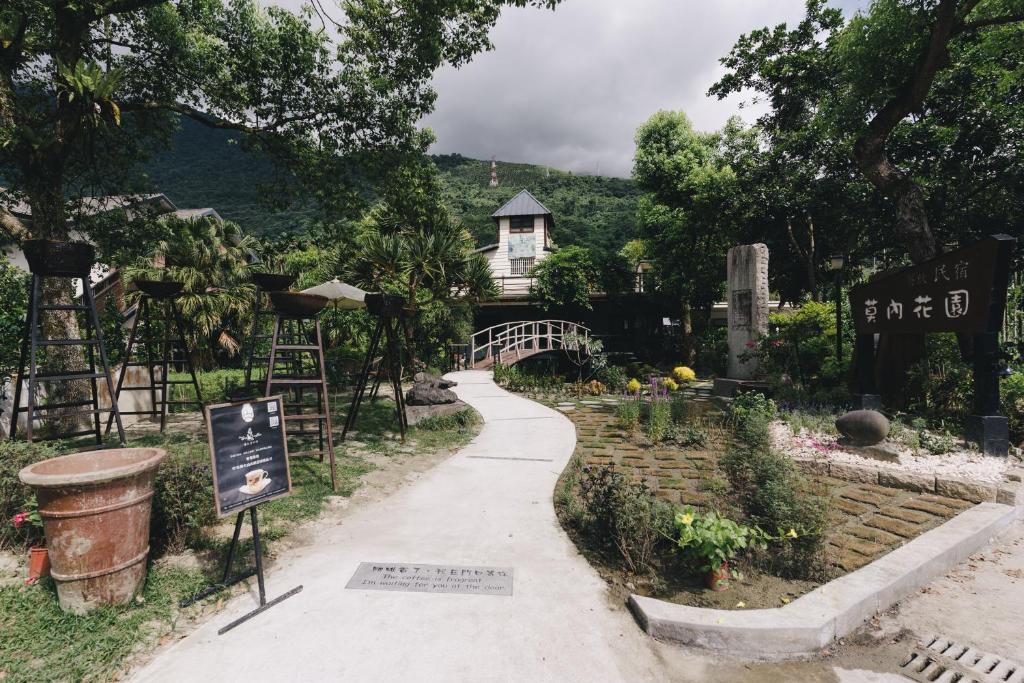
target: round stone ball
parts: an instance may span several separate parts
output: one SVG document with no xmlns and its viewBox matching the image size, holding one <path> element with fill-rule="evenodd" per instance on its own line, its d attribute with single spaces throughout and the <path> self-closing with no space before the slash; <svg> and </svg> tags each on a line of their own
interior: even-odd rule
<svg viewBox="0 0 1024 683">
<path fill-rule="evenodd" d="M 846 413 L 837 419 L 835 424 L 838 431 L 856 446 L 868 446 L 880 443 L 886 439 L 890 430 L 890 422 L 882 413 L 872 410 L 855 410 Z"/>
</svg>

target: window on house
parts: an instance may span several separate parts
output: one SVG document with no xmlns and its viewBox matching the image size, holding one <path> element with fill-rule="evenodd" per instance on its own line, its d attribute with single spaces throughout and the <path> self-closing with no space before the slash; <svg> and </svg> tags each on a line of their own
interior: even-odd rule
<svg viewBox="0 0 1024 683">
<path fill-rule="evenodd" d="M 512 216 L 510 219 L 510 233 L 532 233 L 534 230 L 534 216 Z"/>
</svg>

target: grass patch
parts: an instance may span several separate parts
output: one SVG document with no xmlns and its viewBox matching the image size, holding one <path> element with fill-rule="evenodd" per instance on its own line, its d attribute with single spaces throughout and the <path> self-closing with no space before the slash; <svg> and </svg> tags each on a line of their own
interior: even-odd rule
<svg viewBox="0 0 1024 683">
<path fill-rule="evenodd" d="M 8 586 L 0 590 L 0 676 L 4 683 L 56 681 L 106 681 L 120 668 L 123 660 L 137 648 L 140 641 L 154 640 L 164 633 L 179 615 L 177 601 L 204 585 L 204 577 L 198 572 L 155 566 L 150 569 L 141 600 L 126 606 L 95 609 L 83 617 L 65 613 L 58 607 L 54 583 L 48 578 L 33 586 Z"/>
<path fill-rule="evenodd" d="M 802 429 L 811 434 L 819 433 L 838 437 L 838 432 L 835 426 L 835 421 L 839 414 L 835 410 L 827 409 L 805 409 L 801 408 L 788 411 L 781 411 L 778 416 L 787 424 L 794 435 L 799 435 Z"/>
</svg>

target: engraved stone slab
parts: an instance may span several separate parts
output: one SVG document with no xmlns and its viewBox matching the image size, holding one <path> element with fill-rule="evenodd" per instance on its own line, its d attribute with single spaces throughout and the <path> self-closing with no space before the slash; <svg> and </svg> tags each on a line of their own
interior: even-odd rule
<svg viewBox="0 0 1024 683">
<path fill-rule="evenodd" d="M 755 358 L 749 357 L 758 340 L 768 332 L 768 270 L 769 250 L 765 244 L 734 246 L 729 250 L 727 259 L 728 305 L 727 319 L 728 325 L 727 333 L 729 350 L 727 377 L 731 379 L 752 380 L 757 374 L 757 362 Z"/>
<path fill-rule="evenodd" d="M 349 589 L 413 592 L 448 593 L 513 596 L 513 569 L 508 567 L 497 567 L 394 563 L 362 562 L 345 587 Z"/>
</svg>

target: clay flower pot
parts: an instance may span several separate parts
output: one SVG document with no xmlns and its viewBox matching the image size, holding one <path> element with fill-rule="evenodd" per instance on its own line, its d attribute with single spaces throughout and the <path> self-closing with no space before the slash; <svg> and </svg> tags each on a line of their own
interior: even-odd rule
<svg viewBox="0 0 1024 683">
<path fill-rule="evenodd" d="M 53 578 L 56 584 L 59 603 L 63 610 L 81 615 L 96 606 L 128 603 L 141 586 L 146 574 L 153 484 L 157 468 L 165 456 L 165 450 L 151 448 L 125 448 L 78 453 L 45 460 L 21 469 L 20 480 L 34 489 L 43 523 Z"/>
<path fill-rule="evenodd" d="M 68 242 L 39 239 L 25 240 L 22 246 L 30 270 L 34 275 L 87 278 L 95 261 L 95 248 L 89 243 L 72 241 Z"/>
<path fill-rule="evenodd" d="M 730 576 L 728 562 L 723 562 L 718 569 L 712 569 L 708 571 L 705 578 L 707 588 L 712 591 L 719 592 L 727 589 Z"/>
<path fill-rule="evenodd" d="M 269 273 L 254 273 L 250 273 L 250 280 L 262 290 L 266 292 L 277 291 L 286 291 L 295 281 L 298 276 Z"/>
<path fill-rule="evenodd" d="M 50 576 L 50 562 L 47 548 L 42 546 L 36 546 L 29 549 L 28 578 L 29 581 L 34 581 L 46 576 Z"/>
</svg>

